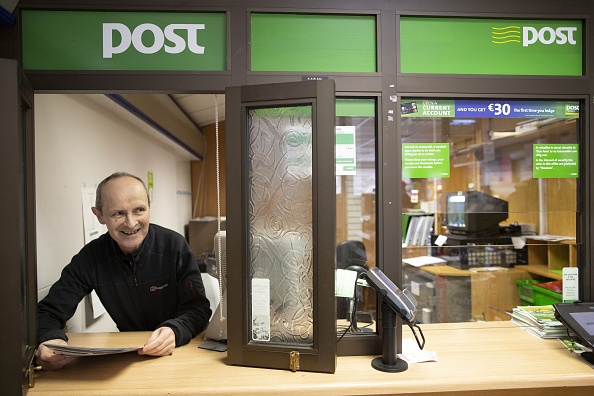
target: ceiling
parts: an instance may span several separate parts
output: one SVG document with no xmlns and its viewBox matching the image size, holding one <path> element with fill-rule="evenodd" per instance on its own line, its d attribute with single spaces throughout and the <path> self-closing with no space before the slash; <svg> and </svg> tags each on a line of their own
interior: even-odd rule
<svg viewBox="0 0 594 396">
<path fill-rule="evenodd" d="M 224 121 L 225 117 L 225 94 L 169 94 L 171 98 L 188 117 L 196 125 L 201 129 L 208 125 L 214 124 L 216 119 L 216 107 L 218 107 L 218 114 L 219 122 Z M 215 106 L 215 99 L 216 99 L 218 106 Z"/>
</svg>

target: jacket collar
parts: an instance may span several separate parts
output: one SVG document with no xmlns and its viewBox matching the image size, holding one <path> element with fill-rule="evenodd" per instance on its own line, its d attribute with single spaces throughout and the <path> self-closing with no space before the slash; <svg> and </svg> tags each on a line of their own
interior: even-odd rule
<svg viewBox="0 0 594 396">
<path fill-rule="evenodd" d="M 133 262 L 140 263 L 141 257 L 145 257 L 149 249 L 153 242 L 154 238 L 154 232 L 153 228 L 151 224 L 149 224 L 149 229 L 147 234 L 145 238 L 142 243 L 141 247 L 139 251 L 133 254 L 124 254 L 121 250 L 119 246 L 109 233 L 107 233 L 107 236 L 113 249 L 113 250 L 120 260 L 125 263 L 131 263 Z"/>
</svg>

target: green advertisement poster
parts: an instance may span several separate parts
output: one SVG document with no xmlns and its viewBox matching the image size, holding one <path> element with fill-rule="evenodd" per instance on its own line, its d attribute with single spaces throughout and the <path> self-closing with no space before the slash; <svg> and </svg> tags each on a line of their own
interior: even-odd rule
<svg viewBox="0 0 594 396">
<path fill-rule="evenodd" d="M 515 75 L 583 76 L 583 22 L 579 20 L 533 20 L 426 17 L 402 16 L 400 20 L 400 68 L 402 73 L 435 74 Z"/>
<path fill-rule="evenodd" d="M 155 70 L 222 71 L 226 70 L 227 42 L 226 12 L 201 13 L 66 11 L 22 10 L 22 41 L 23 67 L 27 70 Z"/>
<path fill-rule="evenodd" d="M 450 143 L 404 143 L 402 146 L 402 178 L 450 178 Z"/>
<path fill-rule="evenodd" d="M 533 144 L 533 178 L 577 178 L 579 169 L 578 166 L 579 155 L 578 150 L 578 144 Z"/>
<path fill-rule="evenodd" d="M 579 101 L 558 101 L 548 100 L 544 101 L 524 100 L 466 99 L 457 100 L 425 99 L 401 98 L 401 117 L 448 118 L 573 118 L 579 118 L 580 110 Z"/>
<path fill-rule="evenodd" d="M 356 126 L 335 126 L 335 141 L 336 175 L 356 175 L 356 141 L 355 136 L 356 130 Z"/>
</svg>

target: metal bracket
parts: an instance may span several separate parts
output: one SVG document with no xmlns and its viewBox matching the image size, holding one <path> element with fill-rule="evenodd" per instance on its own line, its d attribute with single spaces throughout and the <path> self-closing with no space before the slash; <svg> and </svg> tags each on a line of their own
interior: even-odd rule
<svg viewBox="0 0 594 396">
<path fill-rule="evenodd" d="M 295 372 L 299 370 L 300 368 L 299 357 L 300 355 L 298 351 L 291 351 L 290 354 L 290 368 L 292 372 Z"/>
<path fill-rule="evenodd" d="M 35 376 L 34 372 L 42 369 L 42 367 L 40 366 L 35 366 L 31 364 L 31 366 L 30 364 L 27 371 L 28 381 L 28 386 L 29 388 L 33 388 L 35 385 Z"/>
</svg>

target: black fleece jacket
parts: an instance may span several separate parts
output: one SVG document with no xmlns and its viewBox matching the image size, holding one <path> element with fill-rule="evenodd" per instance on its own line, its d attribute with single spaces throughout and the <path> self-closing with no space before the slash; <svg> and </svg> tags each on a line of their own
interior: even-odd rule
<svg viewBox="0 0 594 396">
<path fill-rule="evenodd" d="M 184 345 L 206 328 L 212 312 L 206 294 L 197 262 L 187 242 L 180 234 L 155 224 L 150 224 L 148 233 L 139 252 L 133 256 L 125 256 L 108 233 L 88 243 L 81 250 L 63 270 L 60 278 L 50 289 L 49 293 L 38 305 L 38 343 L 57 338 L 68 340 L 63 330 L 67 320 L 75 313 L 78 303 L 94 289 L 120 331 L 151 331 L 163 326 L 171 327 L 175 334 L 176 346 Z"/>
</svg>

